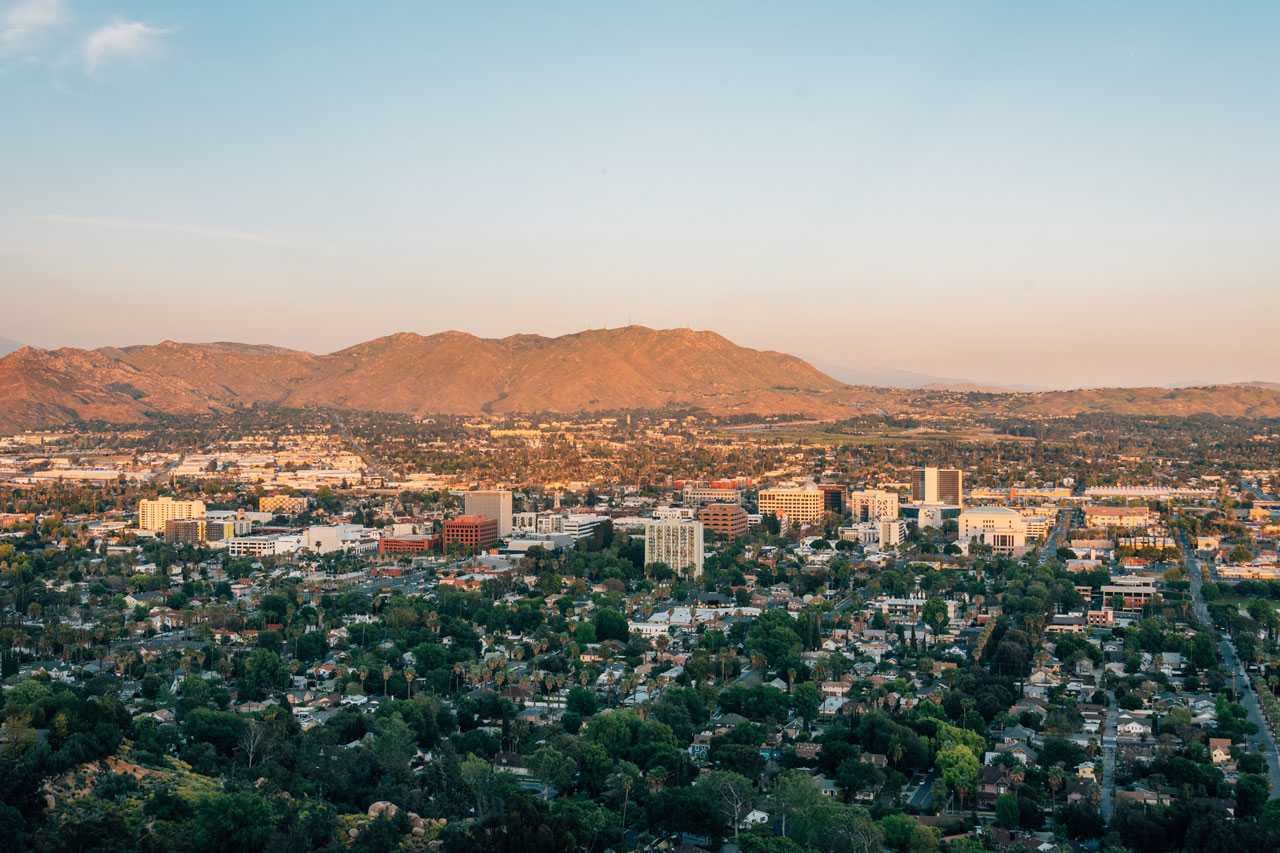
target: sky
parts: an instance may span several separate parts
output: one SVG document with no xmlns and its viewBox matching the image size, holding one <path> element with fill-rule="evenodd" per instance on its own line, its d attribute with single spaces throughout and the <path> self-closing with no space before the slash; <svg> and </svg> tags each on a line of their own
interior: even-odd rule
<svg viewBox="0 0 1280 853">
<path fill-rule="evenodd" d="M 744 345 L 793 352 L 826 368 L 903 370 L 983 382 L 1055 387 L 1280 379 L 1280 4 L 1272 2 L 822 3 L 508 3 L 0 0 L 0 336 L 44 347 L 217 340 L 269 343 L 325 352 L 395 331 L 558 334 L 628 324 L 713 329 Z"/>
</svg>

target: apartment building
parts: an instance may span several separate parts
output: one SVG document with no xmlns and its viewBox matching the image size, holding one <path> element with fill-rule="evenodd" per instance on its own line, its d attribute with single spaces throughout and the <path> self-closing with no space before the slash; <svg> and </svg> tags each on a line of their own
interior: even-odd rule
<svg viewBox="0 0 1280 853">
<path fill-rule="evenodd" d="M 203 517 L 206 512 L 205 504 L 199 500 L 176 500 L 169 496 L 153 499 L 141 499 L 138 505 L 138 525 L 140 529 L 161 533 L 165 530 L 166 523 L 172 520 L 182 520 Z"/>
<path fill-rule="evenodd" d="M 704 563 L 704 525 L 698 521 L 674 520 L 653 520 L 645 524 L 645 564 L 663 563 L 678 573 L 697 578 L 701 576 Z"/>
<path fill-rule="evenodd" d="M 202 544 L 205 540 L 206 535 L 205 522 L 202 518 L 175 519 L 165 522 L 164 539 L 168 544 L 197 546 Z"/>
</svg>

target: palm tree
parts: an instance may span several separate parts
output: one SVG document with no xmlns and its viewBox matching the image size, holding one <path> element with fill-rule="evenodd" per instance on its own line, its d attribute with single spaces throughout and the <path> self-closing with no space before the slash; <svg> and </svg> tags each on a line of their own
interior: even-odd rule
<svg viewBox="0 0 1280 853">
<path fill-rule="evenodd" d="M 1056 765 L 1049 770 L 1047 779 L 1051 792 L 1051 803 L 1056 811 L 1056 793 L 1065 784 L 1066 776 L 1065 772 L 1060 765 Z"/>
<path fill-rule="evenodd" d="M 406 667 L 403 674 L 408 686 L 408 697 L 411 701 L 413 697 L 412 690 L 412 684 L 416 677 L 416 670 L 411 667 Z"/>
<path fill-rule="evenodd" d="M 382 672 L 384 683 L 384 697 L 387 696 L 388 684 L 389 679 L 393 671 L 392 667 L 389 665 L 384 665 Z"/>
</svg>

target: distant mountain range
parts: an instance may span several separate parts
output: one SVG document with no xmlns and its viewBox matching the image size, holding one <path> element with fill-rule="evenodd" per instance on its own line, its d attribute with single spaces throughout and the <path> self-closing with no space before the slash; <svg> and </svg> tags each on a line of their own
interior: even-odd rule
<svg viewBox="0 0 1280 853">
<path fill-rule="evenodd" d="M 400 332 L 323 356 L 267 345 L 174 342 L 118 348 L 44 350 L 25 346 L 0 359 L 0 430 L 10 431 L 92 420 L 134 424 L 156 414 L 199 414 L 264 403 L 295 407 L 312 405 L 414 414 L 453 413 L 563 412 L 691 407 L 719 414 L 794 414 L 818 418 L 839 418 L 868 413 L 971 412 L 1058 416 L 1090 411 L 1158 415 L 1208 413 L 1239 416 L 1280 417 L 1280 389 L 1250 384 L 1177 389 L 1148 388 L 1034 392 L 985 389 L 962 382 L 954 387 L 889 388 L 844 382 L 791 355 L 740 347 L 714 332 L 631 326 L 559 336 L 517 335 L 494 340 L 454 331 L 425 336 Z"/>
</svg>

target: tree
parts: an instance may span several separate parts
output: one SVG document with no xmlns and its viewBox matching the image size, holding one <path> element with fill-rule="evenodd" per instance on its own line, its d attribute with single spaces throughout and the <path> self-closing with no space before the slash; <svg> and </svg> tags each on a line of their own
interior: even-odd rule
<svg viewBox="0 0 1280 853">
<path fill-rule="evenodd" d="M 932 630 L 935 636 L 943 631 L 949 624 L 950 620 L 945 602 L 941 598 L 931 597 L 926 602 L 922 610 L 922 619 Z"/>
<path fill-rule="evenodd" d="M 257 853 L 264 849 L 272 834 L 275 822 L 269 805 L 264 799 L 253 793 L 230 793 L 206 797 L 197 802 L 188 838 L 194 850 L 211 853 Z"/>
<path fill-rule="evenodd" d="M 966 794 L 975 790 L 979 769 L 978 761 L 967 747 L 957 745 L 940 750 L 936 757 L 936 764 L 941 771 L 942 778 L 951 789 L 955 791 L 963 805 Z"/>
<path fill-rule="evenodd" d="M 804 721 L 807 727 L 811 726 L 817 715 L 822 699 L 818 688 L 811 682 L 804 682 L 793 690 L 791 700 L 796 712 Z"/>
<path fill-rule="evenodd" d="M 710 800 L 725 823 L 732 827 L 735 844 L 738 838 L 740 824 L 752 807 L 754 792 L 750 781 L 741 775 L 730 771 L 714 770 L 700 774 L 693 787 Z"/>
<path fill-rule="evenodd" d="M 937 850 L 940 842 L 940 834 L 937 829 L 923 825 L 913 817 L 899 813 L 886 816 L 878 823 L 884 838 L 885 845 L 894 850 L 904 853 L 930 853 Z"/>
<path fill-rule="evenodd" d="M 249 655 L 244 666 L 244 673 L 241 679 L 241 688 L 245 699 L 262 700 L 270 691 L 284 686 L 288 682 L 289 671 L 277 653 L 269 649 L 257 648 Z"/>
<path fill-rule="evenodd" d="M 1019 826 L 1020 818 L 1020 809 L 1017 797 L 1012 794 L 1003 794 L 998 797 L 995 804 L 996 818 L 999 825 L 1007 829 L 1014 829 Z"/>
<path fill-rule="evenodd" d="M 576 764 L 571 757 L 550 746 L 542 746 L 528 757 L 528 767 L 542 783 L 542 793 L 544 797 L 549 796 L 552 789 L 563 790 L 569 786 L 577 770 Z"/>
</svg>

